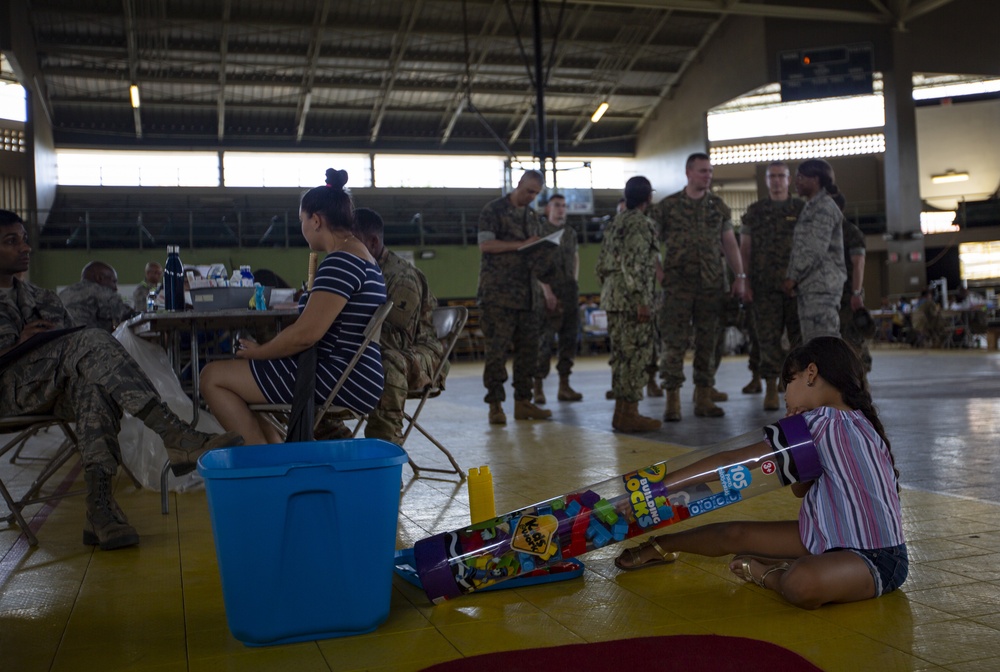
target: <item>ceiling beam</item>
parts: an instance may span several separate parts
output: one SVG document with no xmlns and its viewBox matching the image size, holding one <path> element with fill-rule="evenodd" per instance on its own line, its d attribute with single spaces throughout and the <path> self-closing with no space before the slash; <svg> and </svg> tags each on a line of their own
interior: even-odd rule
<svg viewBox="0 0 1000 672">
<path fill-rule="evenodd" d="M 811 6 L 798 6 L 731 3 L 724 0 L 575 0 L 576 4 L 602 6 L 674 10 L 722 15 L 739 15 L 769 18 L 875 24 L 891 23 L 878 12 L 834 9 Z M 542 0 L 546 2 L 559 2 L 562 0 Z"/>
<path fill-rule="evenodd" d="M 672 11 L 659 12 L 660 17 L 649 16 L 647 26 L 652 24 L 643 40 L 638 45 L 624 44 L 620 50 L 621 56 L 632 54 L 627 62 L 622 64 L 619 57 L 605 63 L 602 69 L 597 72 L 599 81 L 603 76 L 612 83 L 606 90 L 598 92 L 590 112 L 584 110 L 585 120 L 583 126 L 574 139 L 572 146 L 577 146 L 584 140 L 594 123 L 590 118 L 599 103 L 609 102 L 621 83 L 621 77 L 632 70 L 638 60 L 643 46 L 649 43 L 663 27 L 672 14 Z M 630 39 L 640 38 L 637 31 L 628 31 Z"/>
<path fill-rule="evenodd" d="M 271 98 L 282 100 L 298 95 L 301 80 L 295 76 L 250 78 L 227 76 L 226 81 L 227 90 L 231 92 L 241 87 L 253 88 L 265 86 L 273 89 Z M 336 94 L 344 90 L 365 91 L 383 91 L 381 83 L 368 78 L 364 79 L 342 75 L 336 78 L 317 78 L 312 84 L 313 102 L 326 91 Z M 203 95 L 217 99 L 218 79 L 212 75 L 190 76 L 178 73 L 162 75 L 156 79 L 157 84 L 171 84 L 186 85 L 189 89 L 182 94 L 189 98 L 197 95 L 196 90 L 203 89 Z M 509 78 L 503 81 L 479 81 L 473 83 L 472 93 L 480 95 L 524 96 L 523 76 L 520 80 Z M 396 81 L 393 91 L 437 94 L 452 96 L 455 90 L 448 82 L 436 79 L 426 80 L 414 80 Z M 547 96 L 556 97 L 593 96 L 593 86 L 582 80 L 579 84 L 550 84 L 546 89 Z M 663 87 L 651 85 L 620 87 L 615 91 L 618 96 L 640 98 L 658 98 Z M 96 102 L 108 103 L 108 98 L 100 92 L 92 92 L 85 86 L 74 88 L 74 94 L 52 95 L 51 100 L 53 104 L 72 99 L 86 100 L 89 96 Z M 121 81 L 122 77 L 110 72 L 103 72 L 97 77 L 93 77 L 91 81 Z M 91 79 L 90 75 L 79 72 L 62 70 L 62 76 Z M 142 105 L 157 106 L 165 97 L 161 95 L 154 101 L 144 101 Z M 49 78 L 57 74 L 54 68 L 48 71 Z M 669 77 L 672 73 L 663 73 Z"/>
<path fill-rule="evenodd" d="M 903 22 L 907 22 L 940 8 L 952 2 L 954 0 L 925 0 L 922 2 L 914 1 L 902 17 Z"/>
<path fill-rule="evenodd" d="M 423 0 L 416 0 L 412 6 L 408 20 L 403 16 L 400 27 L 402 34 L 397 34 L 394 43 L 393 53 L 388 70 L 383 73 L 383 80 L 381 88 L 380 100 L 373 111 L 369 142 L 373 144 L 377 141 L 383 120 L 389 103 L 389 99 L 394 87 L 407 46 L 408 41 L 419 14 Z"/>
<path fill-rule="evenodd" d="M 138 85 L 139 59 L 133 0 L 123 0 L 124 31 L 126 38 L 128 55 L 129 87 Z M 132 106 L 136 138 L 142 139 L 142 123 L 140 110 L 138 105 Z"/>
<path fill-rule="evenodd" d="M 636 135 L 656 110 L 670 94 L 681 78 L 694 61 L 697 55 L 711 39 L 721 24 L 725 17 L 719 16 L 713 24 L 703 34 L 701 43 L 698 48 L 692 52 L 668 83 L 664 86 L 659 95 L 659 100 L 654 104 L 648 106 L 635 127 Z"/>
<path fill-rule="evenodd" d="M 217 138 L 220 143 L 224 140 L 225 128 L 225 100 L 227 70 L 226 66 L 229 34 L 229 21 L 231 13 L 231 0 L 224 0 L 222 30 L 219 47 L 219 73 L 217 105 Z"/>
<path fill-rule="evenodd" d="M 473 83 L 480 69 L 491 54 L 493 42 L 497 32 L 504 23 L 500 16 L 498 9 L 501 5 L 502 0 L 495 0 L 489 9 L 478 36 L 479 55 L 474 65 L 470 65 L 473 55 L 470 50 L 468 36 L 463 33 L 463 42 L 467 50 L 463 63 L 466 69 L 460 81 L 454 88 L 454 99 L 446 113 L 447 121 L 445 122 L 440 144 L 443 145 L 447 143 L 459 118 L 471 102 Z M 466 7 L 463 3 L 463 13 Z"/>
<path fill-rule="evenodd" d="M 296 143 L 301 142 L 304 132 L 313 94 L 313 88 L 322 42 L 322 29 L 326 23 L 330 7 L 330 0 L 323 0 L 322 5 L 317 7 L 314 16 L 310 42 L 307 57 L 307 68 L 302 78 L 302 83 L 296 110 Z"/>
</svg>

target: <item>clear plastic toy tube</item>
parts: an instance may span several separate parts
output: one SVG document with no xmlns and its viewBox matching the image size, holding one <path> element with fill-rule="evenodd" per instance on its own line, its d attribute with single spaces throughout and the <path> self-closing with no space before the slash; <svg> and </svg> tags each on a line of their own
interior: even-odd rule
<svg viewBox="0 0 1000 672">
<path fill-rule="evenodd" d="M 670 459 L 461 529 L 437 534 L 417 542 L 413 550 L 417 574 L 431 602 L 437 603 L 473 592 L 561 560 L 577 556 L 691 518 L 800 481 L 811 481 L 820 475 L 819 460 L 805 421 L 801 416 L 789 416 L 759 430 Z"/>
</svg>

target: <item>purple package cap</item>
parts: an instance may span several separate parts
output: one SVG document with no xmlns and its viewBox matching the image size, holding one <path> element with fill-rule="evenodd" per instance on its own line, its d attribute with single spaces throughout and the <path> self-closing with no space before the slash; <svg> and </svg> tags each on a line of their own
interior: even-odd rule
<svg viewBox="0 0 1000 672">
<path fill-rule="evenodd" d="M 804 417 L 799 414 L 778 420 L 776 424 L 765 426 L 763 430 L 765 440 L 771 445 L 780 464 L 779 476 L 784 484 L 813 480 L 822 474 L 822 468 L 815 446 Z"/>
</svg>

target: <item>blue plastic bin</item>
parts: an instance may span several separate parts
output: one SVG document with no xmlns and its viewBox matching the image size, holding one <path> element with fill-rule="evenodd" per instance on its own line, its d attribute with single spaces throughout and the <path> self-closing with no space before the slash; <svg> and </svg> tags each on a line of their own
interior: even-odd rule
<svg viewBox="0 0 1000 672">
<path fill-rule="evenodd" d="M 389 611 L 402 464 L 407 460 L 406 453 L 395 444 L 373 439 L 349 440 L 236 447 L 209 451 L 198 460 L 198 470 L 205 481 L 229 629 L 237 639 L 252 647 L 359 634 L 374 631 L 387 617 Z"/>
</svg>

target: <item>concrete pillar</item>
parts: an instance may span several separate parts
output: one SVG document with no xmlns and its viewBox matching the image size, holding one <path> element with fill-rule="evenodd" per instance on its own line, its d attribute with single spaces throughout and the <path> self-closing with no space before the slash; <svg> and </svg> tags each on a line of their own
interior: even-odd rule
<svg viewBox="0 0 1000 672">
<path fill-rule="evenodd" d="M 887 294 L 917 293 L 926 286 L 926 273 L 924 243 L 920 228 L 920 213 L 919 174 L 915 110 L 912 94 L 912 65 L 910 56 L 913 45 L 906 32 L 893 30 L 890 39 L 892 50 L 889 69 L 883 72 L 885 112 L 885 193 L 888 236 L 892 237 L 887 243 Z"/>
</svg>

